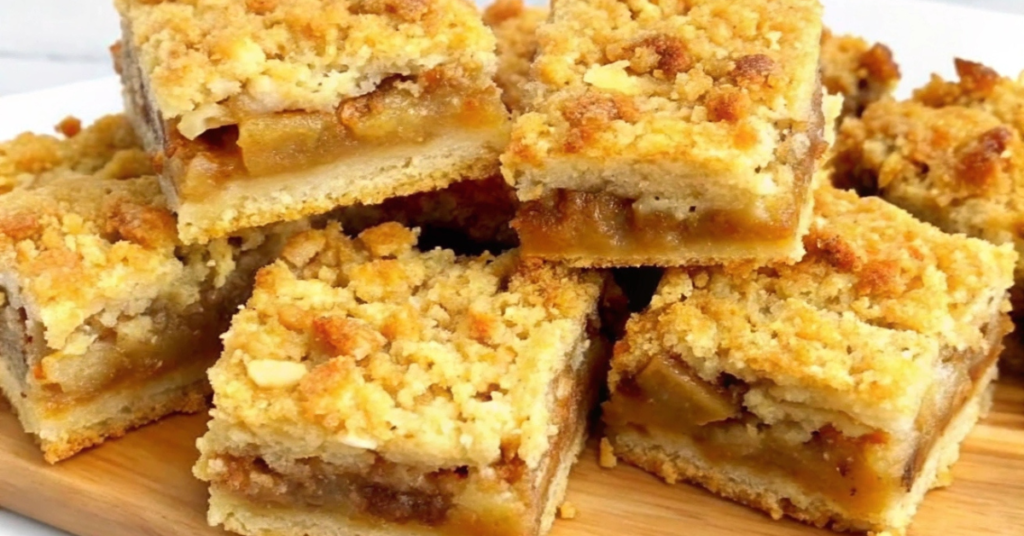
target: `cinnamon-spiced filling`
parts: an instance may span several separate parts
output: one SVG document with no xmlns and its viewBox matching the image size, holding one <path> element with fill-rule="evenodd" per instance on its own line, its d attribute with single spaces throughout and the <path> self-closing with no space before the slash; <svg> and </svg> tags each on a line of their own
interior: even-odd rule
<svg viewBox="0 0 1024 536">
<path fill-rule="evenodd" d="M 539 255 L 548 254 L 560 257 L 571 257 L 579 254 L 605 256 L 658 256 L 694 245 L 702 245 L 710 241 L 740 244 L 761 241 L 779 241 L 794 238 L 799 225 L 800 211 L 808 192 L 804 184 L 793 202 L 779 203 L 777 208 L 765 210 L 745 209 L 721 209 L 693 206 L 686 208 L 689 213 L 681 218 L 678 214 L 648 209 L 635 200 L 622 198 L 608 192 L 587 192 L 560 190 L 550 192 L 540 199 L 523 203 L 513 224 L 519 234 L 524 252 Z"/>
<path fill-rule="evenodd" d="M 174 167 L 179 193 L 182 197 L 203 196 L 224 182 L 249 177 L 259 177 L 310 169 L 370 150 L 427 143 L 453 130 L 499 129 L 506 115 L 494 88 L 479 89 L 432 72 L 416 77 L 393 77 L 385 81 L 372 93 L 342 102 L 333 112 L 290 111 L 267 114 L 253 114 L 239 111 L 230 125 L 208 130 L 194 140 L 184 138 L 173 124 L 165 130 L 168 138 L 165 142 L 166 164 Z"/>
</svg>

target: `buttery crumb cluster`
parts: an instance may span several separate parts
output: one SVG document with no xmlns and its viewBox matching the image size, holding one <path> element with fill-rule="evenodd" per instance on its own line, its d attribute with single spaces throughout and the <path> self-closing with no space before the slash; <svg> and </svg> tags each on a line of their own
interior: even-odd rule
<svg viewBox="0 0 1024 536">
<path fill-rule="evenodd" d="M 52 178 L 68 172 L 74 172 L 101 178 L 118 179 L 136 177 L 152 173 L 151 161 L 144 152 L 131 126 L 123 115 L 110 115 L 83 129 L 80 120 L 70 117 L 61 122 L 56 128 L 63 137 L 24 133 L 8 141 L 0 142 L 0 195 L 18 187 L 29 187 L 43 184 Z"/>
<path fill-rule="evenodd" d="M 630 2 L 580 0 L 562 3 L 550 23 L 540 28 L 537 38 L 541 52 L 533 63 L 530 96 L 536 99 L 535 107 L 518 122 L 512 153 L 531 161 L 543 159 L 548 152 L 614 155 L 626 147 L 638 156 L 663 154 L 681 134 L 695 140 L 701 151 L 715 144 L 753 144 L 762 142 L 760 128 L 779 117 L 809 116 L 811 90 L 816 82 L 817 34 L 797 30 L 803 25 L 820 25 L 820 5 L 813 0 L 788 2 L 786 14 L 779 13 L 772 2 L 751 2 L 742 9 L 729 9 L 723 2 Z"/>
<path fill-rule="evenodd" d="M 126 37 L 138 57 L 139 66 L 150 75 L 149 84 L 164 119 L 180 118 L 184 123 L 227 117 L 235 109 L 257 114 L 289 110 L 332 111 L 344 99 L 372 92 L 381 80 L 395 74 L 416 75 L 447 63 L 488 83 L 495 70 L 493 36 L 479 21 L 471 4 L 458 0 L 310 0 L 290 1 L 268 0 L 226 1 L 217 0 L 175 1 L 115 0 L 115 4 L 128 25 Z"/>
<path fill-rule="evenodd" d="M 346 237 L 337 225 L 296 236 L 285 249 L 280 261 L 260 272 L 254 294 L 225 337 L 225 357 L 210 372 L 216 394 L 216 414 L 245 424 L 297 431 L 297 436 L 340 437 L 343 444 L 377 451 L 382 456 L 431 466 L 457 463 L 489 464 L 510 448 L 532 469 L 549 449 L 548 438 L 555 432 L 545 392 L 568 359 L 570 368 L 581 367 L 588 342 L 580 338 L 595 313 L 604 276 L 518 258 L 515 253 L 461 259 L 450 250 L 416 251 L 417 233 L 394 222 L 363 231 L 356 240 Z"/>
</svg>

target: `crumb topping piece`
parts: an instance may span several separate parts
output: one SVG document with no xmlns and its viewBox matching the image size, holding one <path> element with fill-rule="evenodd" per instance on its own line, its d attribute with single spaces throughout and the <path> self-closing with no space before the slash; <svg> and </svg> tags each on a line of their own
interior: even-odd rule
<svg viewBox="0 0 1024 536">
<path fill-rule="evenodd" d="M 557 153 L 591 157 L 618 156 L 626 146 L 638 158 L 669 158 L 700 162 L 718 169 L 752 168 L 769 163 L 779 142 L 779 129 L 804 128 L 816 113 L 814 95 L 817 85 L 821 30 L 821 6 L 817 0 L 670 2 L 597 0 L 565 0 L 538 31 L 538 54 L 532 67 L 529 112 L 518 120 L 506 164 L 521 160 L 540 167 L 545 158 Z M 677 142 L 681 139 L 689 140 L 685 147 Z"/>
<path fill-rule="evenodd" d="M 804 241 L 807 254 L 798 264 L 762 267 L 671 269 L 666 273 L 648 309 L 630 320 L 626 338 L 617 345 L 612 379 L 635 375 L 654 354 L 679 356 L 704 380 L 714 384 L 725 373 L 788 402 L 842 412 L 872 427 L 896 418 L 912 423 L 944 350 L 986 349 L 986 326 L 997 313 L 1009 310 L 1005 292 L 1012 285 L 1013 249 L 958 235 L 948 235 L 877 198 L 858 198 L 855 194 L 823 186 L 816 193 L 814 222 Z"/>
<path fill-rule="evenodd" d="M 822 83 L 830 94 L 843 96 L 844 102 L 842 116 L 859 116 L 869 104 L 890 96 L 900 81 L 901 73 L 890 48 L 880 43 L 870 44 L 860 37 L 846 35 L 835 35 L 827 29 L 823 32 L 821 57 Z"/>
<path fill-rule="evenodd" d="M 493 31 L 497 39 L 497 47 L 498 67 L 495 79 L 498 86 L 502 91 L 502 101 L 514 114 L 524 111 L 527 95 L 526 88 L 529 77 L 530 66 L 537 50 L 537 29 L 547 19 L 549 10 L 541 7 L 525 6 L 522 0 L 498 0 L 487 8 L 483 15 L 484 21 Z"/>
<path fill-rule="evenodd" d="M 848 121 L 841 128 L 836 147 L 836 185 L 846 188 L 855 188 L 864 193 L 877 194 L 947 231 L 964 233 L 999 244 L 1014 244 L 1019 252 L 1024 251 L 1024 241 L 1019 230 L 1024 226 L 1024 127 L 1024 85 L 999 76 L 992 70 L 978 64 L 957 60 L 960 82 L 946 82 L 936 77 L 925 87 L 915 92 L 913 99 L 903 102 L 881 102 L 870 106 L 859 120 Z M 1017 270 L 1018 278 L 1024 276 L 1024 263 Z"/>
<path fill-rule="evenodd" d="M 62 137 L 29 133 L 24 133 L 8 141 L 0 142 L 0 195 L 18 187 L 28 187 L 42 185 L 48 180 L 69 171 L 101 178 L 118 179 L 136 177 L 152 173 L 151 161 L 142 148 L 126 118 L 119 114 L 103 117 L 83 130 L 78 119 L 69 116 L 56 126 L 56 130 Z"/>
<path fill-rule="evenodd" d="M 155 176 L 138 174 L 153 171 L 124 116 L 108 116 L 83 129 L 79 121 L 67 118 L 58 128 L 68 137 L 64 139 L 27 133 L 0 144 L 0 177 L 14 177 L 19 185 L 0 197 L 0 292 L 15 306 L 23 309 L 30 320 L 42 323 L 47 346 L 55 352 L 49 359 L 80 353 L 101 337 L 127 338 L 149 331 L 147 311 L 158 300 L 168 314 L 183 313 L 200 304 L 203 292 L 221 287 L 236 266 L 237 252 L 258 247 L 267 238 L 264 230 L 245 231 L 233 241 L 222 239 L 201 247 L 180 246 L 174 220 Z"/>
<path fill-rule="evenodd" d="M 554 378 L 569 366 L 573 371 L 583 363 L 588 319 L 596 315 L 604 275 L 521 259 L 514 251 L 500 256 L 458 257 L 450 250 L 416 251 L 418 231 L 388 222 L 349 239 L 336 224 L 293 237 L 279 261 L 260 272 L 254 294 L 225 337 L 225 355 L 212 371 L 217 418 L 235 421 L 254 430 L 284 430 L 309 447 L 337 441 L 344 445 L 363 445 L 390 460 L 428 466 L 485 465 L 516 454 L 532 469 L 541 461 L 558 426 L 552 416 Z"/>
<path fill-rule="evenodd" d="M 495 68 L 494 35 L 484 26 L 473 4 L 460 0 L 171 0 L 156 2 L 145 0 L 115 0 L 125 28 L 125 46 L 130 46 L 164 119 L 225 120 L 231 107 L 253 115 L 289 110 L 333 111 L 342 100 L 372 92 L 383 79 L 393 76 L 414 76 L 444 65 L 458 72 L 466 79 L 485 88 L 489 85 Z"/>
</svg>

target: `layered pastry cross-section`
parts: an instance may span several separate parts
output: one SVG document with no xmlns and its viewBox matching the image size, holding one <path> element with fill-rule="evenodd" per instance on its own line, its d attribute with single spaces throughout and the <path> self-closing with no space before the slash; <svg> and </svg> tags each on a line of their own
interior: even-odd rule
<svg viewBox="0 0 1024 536">
<path fill-rule="evenodd" d="M 441 188 L 456 180 L 488 177 L 497 172 L 497 158 L 508 138 L 508 117 L 492 78 L 496 71 L 495 40 L 472 4 L 459 0 L 304 0 L 295 2 L 118 0 L 124 39 L 112 49 L 122 78 L 128 115 L 160 167 L 163 188 L 178 218 L 179 234 L 185 243 L 203 242 L 245 228 L 322 213 L 343 205 L 377 203 L 387 198 Z"/>
<path fill-rule="evenodd" d="M 584 443 L 587 419 L 607 363 L 608 346 L 600 336 L 599 298 L 610 279 L 605 275 L 521 258 L 515 250 L 498 256 L 461 257 L 446 249 L 416 251 L 417 232 L 392 221 L 363 231 L 356 239 L 347 237 L 337 224 L 296 236 L 285 248 L 279 261 L 259 272 L 253 297 L 232 322 L 223 356 L 210 372 L 215 406 L 208 433 L 199 441 L 201 457 L 193 472 L 210 485 L 210 523 L 244 535 L 428 534 L 461 535 L 534 535 L 546 533 L 565 492 L 569 471 Z"/>
<path fill-rule="evenodd" d="M 649 308 L 630 319 L 624 339 L 616 344 L 609 381 L 612 394 L 603 411 L 607 437 L 616 456 L 673 482 L 688 481 L 779 518 L 785 515 L 834 530 L 903 534 L 928 490 L 950 483 L 950 468 L 959 456 L 959 445 L 988 406 L 1002 338 L 1009 329 L 1007 289 L 1012 285 L 1016 254 L 1012 247 L 944 233 L 886 202 L 823 186 L 816 194 L 815 220 L 804 240 L 808 253 L 800 263 L 753 268 L 681 268 L 668 270 Z"/>
<path fill-rule="evenodd" d="M 745 261 L 792 261 L 799 258 L 812 204 L 810 189 L 818 158 L 824 153 L 822 95 L 818 72 L 822 29 L 820 4 L 816 0 L 671 2 L 596 0 L 564 0 L 537 32 L 537 53 L 531 68 L 524 113 L 514 123 L 511 143 L 502 157 L 505 178 L 514 184 L 522 204 L 515 221 L 525 255 L 569 262 L 578 266 L 682 265 Z"/>
<path fill-rule="evenodd" d="M 860 119 L 845 122 L 837 137 L 834 182 L 841 187 L 855 189 L 865 195 L 877 195 L 948 232 L 963 233 L 998 244 L 1013 244 L 1019 253 L 1024 253 L 1024 83 L 1005 78 L 983 65 L 957 59 L 958 81 L 945 81 L 936 77 L 909 100 L 901 102 L 890 101 L 871 105 Z M 1018 260 L 1013 298 L 1015 316 L 1019 318 L 1024 311 L 1024 262 Z M 1024 370 L 1024 359 L 1016 353 L 1008 353 L 1019 369 Z"/>
<path fill-rule="evenodd" d="M 16 177 L 17 187 L 0 197 L 0 387 L 27 431 L 37 439 L 48 462 L 60 461 L 88 447 L 170 413 L 202 410 L 209 390 L 205 372 L 220 353 L 219 335 L 226 330 L 232 313 L 247 298 L 256 269 L 270 260 L 283 244 L 284 230 L 298 225 L 281 225 L 274 230 L 252 231 L 200 247 L 179 245 L 173 219 L 154 176 L 131 177 L 130 173 L 148 166 L 123 116 L 107 117 L 85 131 L 64 130 L 74 135 L 65 140 L 28 134 L 0 146 L 0 168 L 4 177 Z"/>
</svg>

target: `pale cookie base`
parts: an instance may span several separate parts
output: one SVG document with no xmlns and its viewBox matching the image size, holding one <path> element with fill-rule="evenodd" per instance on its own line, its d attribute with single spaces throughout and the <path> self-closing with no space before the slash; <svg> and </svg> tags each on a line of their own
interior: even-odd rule
<svg viewBox="0 0 1024 536">
<path fill-rule="evenodd" d="M 208 360 L 197 366 L 181 369 L 148 380 L 142 385 L 131 385 L 99 395 L 92 400 L 61 412 L 48 412 L 30 397 L 23 397 L 19 383 L 6 366 L 0 366 L 0 389 L 8 400 L 26 432 L 35 437 L 43 452 L 45 460 L 52 464 L 69 458 L 83 450 L 121 436 L 131 429 L 139 427 L 174 413 L 196 413 L 207 408 L 206 400 L 210 390 L 205 376 Z"/>
<path fill-rule="evenodd" d="M 185 243 L 203 243 L 238 230 L 325 213 L 337 207 L 357 204 L 372 205 L 390 198 L 440 189 L 460 180 L 483 179 L 497 173 L 499 152 L 504 136 L 501 129 L 463 131 L 449 134 L 423 144 L 410 144 L 375 150 L 370 148 L 332 163 L 311 169 L 255 178 L 242 178 L 220 185 L 209 195 L 197 200 L 179 199 L 168 172 L 162 177 L 161 184 L 179 218 L 178 227 L 181 238 Z"/>
<path fill-rule="evenodd" d="M 839 531 L 866 532 L 888 532 L 892 536 L 903 536 L 927 491 L 951 483 L 950 469 L 959 457 L 961 443 L 979 419 L 990 407 L 993 390 L 991 384 L 998 374 L 994 363 L 976 385 L 972 394 L 949 424 L 931 451 L 913 487 L 901 500 L 890 504 L 886 510 L 869 519 L 854 518 L 823 497 L 806 493 L 796 484 L 766 477 L 744 468 L 719 465 L 709 460 L 685 441 L 668 439 L 664 436 L 651 438 L 630 430 L 616 432 L 609 437 L 619 458 L 660 476 L 670 483 L 683 480 L 702 486 L 718 495 L 763 511 L 777 519 L 788 516 L 810 524 Z"/>
</svg>

